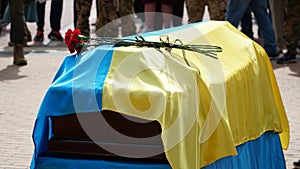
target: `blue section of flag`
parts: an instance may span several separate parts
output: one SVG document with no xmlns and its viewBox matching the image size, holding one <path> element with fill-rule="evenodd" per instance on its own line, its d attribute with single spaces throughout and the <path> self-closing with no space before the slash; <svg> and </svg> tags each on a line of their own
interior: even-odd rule
<svg viewBox="0 0 300 169">
<path fill-rule="evenodd" d="M 48 90 L 43 100 L 39 110 L 32 135 L 35 148 L 32 160 L 31 168 L 34 168 L 37 158 L 38 160 L 39 155 L 47 151 L 48 141 L 52 134 L 50 128 L 51 122 L 50 116 L 60 116 L 74 113 L 91 112 L 96 112 L 102 109 L 102 91 L 104 82 L 110 66 L 113 50 L 111 47 L 101 46 L 79 55 L 75 55 L 67 56 L 64 60 L 56 74 L 51 85 Z"/>
</svg>

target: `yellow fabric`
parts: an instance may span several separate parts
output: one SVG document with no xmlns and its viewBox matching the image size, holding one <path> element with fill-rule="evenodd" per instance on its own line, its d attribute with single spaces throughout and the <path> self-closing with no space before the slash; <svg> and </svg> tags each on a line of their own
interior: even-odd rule
<svg viewBox="0 0 300 169">
<path fill-rule="evenodd" d="M 171 166 L 175 169 L 198 169 L 228 155 L 237 155 L 235 146 L 257 138 L 266 131 L 272 131 L 279 132 L 283 149 L 287 149 L 289 142 L 289 127 L 286 115 L 271 64 L 264 50 L 257 44 L 243 35 L 226 21 L 210 21 L 166 34 L 172 39 L 180 39 L 186 44 L 209 44 L 223 47 L 223 52 L 218 54 L 217 60 L 195 52 L 185 51 L 189 66 L 184 62 L 182 50 L 172 50 L 171 55 L 163 49 L 159 50 L 148 48 L 127 47 L 115 49 L 110 69 L 106 78 L 103 91 L 103 109 L 111 110 L 140 118 L 159 121 L 162 128 L 162 138 L 166 155 Z M 146 40 L 159 41 L 159 36 L 146 37 Z"/>
</svg>

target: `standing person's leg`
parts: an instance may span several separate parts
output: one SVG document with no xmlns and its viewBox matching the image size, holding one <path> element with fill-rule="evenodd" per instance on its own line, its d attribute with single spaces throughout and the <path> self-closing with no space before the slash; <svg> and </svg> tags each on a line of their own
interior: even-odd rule
<svg viewBox="0 0 300 169">
<path fill-rule="evenodd" d="M 287 50 L 283 57 L 282 57 L 276 62 L 279 64 L 290 63 L 297 62 L 296 56 L 297 52 L 297 46 L 298 42 L 300 39 L 300 31 L 299 33 L 300 27 L 300 19 L 299 21 L 300 15 L 299 11 L 300 9 L 300 1 L 298 0 L 287 0 L 289 1 L 285 1 L 286 21 L 284 27 L 284 32 L 283 36 L 285 41 L 285 43 Z M 299 165 L 299 163 L 294 163 L 294 165 L 297 164 Z"/>
<path fill-rule="evenodd" d="M 274 30 L 276 41 L 279 49 L 282 50 L 284 47 L 283 33 L 284 25 L 285 14 L 284 11 L 284 5 L 283 0 L 269 0 L 269 4 L 271 12 L 272 20 L 272 22 Z"/>
<path fill-rule="evenodd" d="M 249 6 L 251 0 L 228 0 L 227 3 L 227 7 L 225 16 L 225 20 L 229 21 L 233 26 L 238 27 L 239 24 L 245 12 Z"/>
<path fill-rule="evenodd" d="M 188 21 L 190 23 L 199 22 L 203 20 L 203 16 L 205 8 L 206 3 L 205 2 L 204 0 L 186 0 L 186 5 L 188 17 L 189 18 Z"/>
<path fill-rule="evenodd" d="M 4 19 L 2 18 L 3 16 L 5 11 L 8 4 L 8 1 L 6 0 L 0 0 L 0 11 L 1 11 L 0 15 L 0 19 Z"/>
<path fill-rule="evenodd" d="M 164 0 L 166 1 L 162 1 L 161 7 L 162 11 L 163 21 L 164 27 L 162 28 L 169 28 L 171 27 L 171 23 L 173 11 L 173 1 Z"/>
<path fill-rule="evenodd" d="M 45 16 L 45 9 L 46 1 L 41 3 L 38 1 L 36 1 L 37 16 L 38 20 L 36 23 L 37 25 L 37 30 L 36 34 L 34 38 L 34 41 L 43 41 L 44 37 L 43 31 L 44 32 Z"/>
<path fill-rule="evenodd" d="M 245 12 L 241 20 L 241 32 L 242 32 L 250 38 L 253 39 L 253 33 L 254 35 L 253 31 L 252 16 L 251 10 L 248 8 Z"/>
<path fill-rule="evenodd" d="M 26 59 L 24 57 L 23 48 L 24 44 L 26 41 L 25 19 L 24 14 L 24 0 L 9 0 L 8 2 L 10 6 L 11 12 L 11 27 L 10 38 L 12 43 L 13 41 L 14 45 L 14 57 L 13 64 L 20 65 L 26 65 L 27 63 Z"/>
<path fill-rule="evenodd" d="M 145 17 L 145 21 L 146 27 L 145 32 L 154 30 L 154 22 L 153 24 L 154 17 L 156 10 L 156 1 L 152 1 L 148 2 L 149 1 L 145 2 L 144 7 Z"/>
<path fill-rule="evenodd" d="M 208 9 L 211 21 L 212 20 L 216 20 L 223 21 L 225 20 L 226 4 L 227 6 L 226 1 L 227 0 L 209 0 L 207 1 L 208 5 Z"/>
<path fill-rule="evenodd" d="M 162 5 L 161 0 L 157 0 L 156 3 L 155 12 L 153 22 L 154 25 L 153 26 L 154 30 L 159 30 L 163 29 L 163 24 L 162 9 Z"/>
<path fill-rule="evenodd" d="M 118 18 L 116 11 L 116 9 L 112 0 L 99 0 L 98 6 L 99 5 L 100 14 L 98 17 L 97 23 L 96 24 L 96 28 L 97 30 L 96 35 L 102 37 L 118 37 L 119 23 L 116 21 Z"/>
<path fill-rule="evenodd" d="M 92 4 L 92 0 L 76 0 L 76 4 L 77 8 L 78 19 L 77 23 L 76 28 L 80 30 L 82 34 L 88 37 L 90 36 L 90 27 L 89 22 L 90 12 Z"/>
<path fill-rule="evenodd" d="M 291 53 L 296 54 L 297 44 L 300 39 L 300 12 L 299 14 L 300 6 L 300 1 L 298 0 L 289 0 L 286 5 L 286 19 L 287 17 L 284 27 L 284 32 L 283 36 L 285 41 L 285 45 L 286 45 L 288 51 L 293 52 Z"/>
<path fill-rule="evenodd" d="M 134 0 L 134 11 L 143 22 L 144 20 L 144 13 L 143 15 L 144 9 L 144 5 L 142 1 L 143 0 Z"/>
<path fill-rule="evenodd" d="M 253 13 L 254 13 L 257 23 L 258 26 L 263 38 L 264 42 L 264 48 L 267 53 L 269 57 L 274 57 L 278 56 L 278 52 L 277 45 L 275 41 L 275 36 L 271 20 L 267 11 L 268 5 L 268 4 L 267 0 L 252 0 L 252 1 L 250 4 L 250 8 Z"/>
<path fill-rule="evenodd" d="M 98 17 L 100 13 L 100 9 L 98 5 L 97 5 L 99 2 L 99 0 L 96 0 L 96 11 L 97 17 Z"/>
<path fill-rule="evenodd" d="M 142 1 L 143 0 L 135 0 L 134 3 L 134 11 L 137 16 L 140 20 L 141 22 L 138 28 L 139 29 L 138 32 L 142 32 L 140 31 L 144 28 L 145 24 L 144 11 L 144 5 Z"/>
<path fill-rule="evenodd" d="M 121 19 L 122 35 L 123 37 L 131 35 L 135 35 L 136 33 L 136 29 L 134 15 L 134 0 L 119 0 L 120 6 L 119 4 L 120 8 L 119 10 Z"/>
<path fill-rule="evenodd" d="M 63 6 L 63 0 L 53 0 L 51 1 L 50 18 L 50 23 L 51 31 L 48 36 L 48 38 L 52 40 L 63 41 L 63 39 L 59 31 L 60 31 L 61 25 L 61 21 Z"/>
<path fill-rule="evenodd" d="M 10 23 L 7 22 L 3 22 L 4 18 L 3 18 L 7 7 L 8 5 L 8 0 L 0 0 L 0 12 L 1 10 L 0 17 L 0 35 L 1 33 L 1 29 L 5 27 Z"/>
<path fill-rule="evenodd" d="M 176 0 L 176 2 L 174 2 L 173 7 L 173 15 L 172 22 L 173 26 L 178 26 L 182 25 L 182 21 L 184 9 L 184 0 Z"/>
<path fill-rule="evenodd" d="M 78 15 L 77 10 L 76 0 L 73 0 L 73 20 L 74 28 L 76 28 L 77 23 L 78 19 Z"/>
</svg>

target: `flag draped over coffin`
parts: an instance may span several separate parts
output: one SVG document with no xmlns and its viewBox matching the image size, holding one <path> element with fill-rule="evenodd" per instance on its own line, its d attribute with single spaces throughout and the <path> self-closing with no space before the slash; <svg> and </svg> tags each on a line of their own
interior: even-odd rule
<svg viewBox="0 0 300 169">
<path fill-rule="evenodd" d="M 218 159 L 231 155 L 237 155 L 236 146 L 257 138 L 267 131 L 279 132 L 283 149 L 288 147 L 289 139 L 289 128 L 287 119 L 271 64 L 263 48 L 242 34 L 227 22 L 223 21 L 211 21 L 207 22 L 192 24 L 170 29 L 144 34 L 145 39 L 151 41 L 159 41 L 159 36 L 163 34 L 169 36 L 170 40 L 180 39 L 184 44 L 205 44 L 223 47 L 223 52 L 219 53 L 215 59 L 196 52 L 173 49 L 169 52 L 164 49 L 129 47 L 122 47 L 114 48 L 106 46 L 100 46 L 83 54 L 66 57 L 52 83 L 43 101 L 38 114 L 33 137 L 35 144 L 35 159 L 41 153 L 46 151 L 46 141 L 51 135 L 51 131 L 47 131 L 46 125 L 49 116 L 56 116 L 74 113 L 95 112 L 105 109 L 149 120 L 156 120 L 161 124 L 162 130 L 161 136 L 168 161 L 173 169 L 190 168 L 199 168 L 212 163 Z M 184 55 L 188 61 L 183 60 Z"/>
</svg>

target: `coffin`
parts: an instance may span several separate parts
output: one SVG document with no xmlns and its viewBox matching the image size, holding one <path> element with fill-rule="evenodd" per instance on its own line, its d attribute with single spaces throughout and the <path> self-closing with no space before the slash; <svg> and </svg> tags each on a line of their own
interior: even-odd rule
<svg viewBox="0 0 300 169">
<path fill-rule="evenodd" d="M 102 116 L 104 119 L 111 128 L 123 135 L 135 138 L 146 138 L 160 135 L 161 131 L 160 124 L 156 121 L 151 121 L 120 114 L 116 112 L 106 110 L 101 112 L 101 114 L 97 113 L 89 113 L 73 114 L 61 116 L 55 116 L 51 117 L 53 129 L 53 135 L 49 141 L 48 153 L 53 156 L 58 155 L 73 156 L 73 157 L 77 156 L 81 158 L 100 158 L 107 157 L 119 159 L 126 158 L 118 155 L 106 150 L 102 147 L 112 146 L 122 154 L 122 152 L 131 152 L 133 156 L 138 156 L 139 152 L 144 152 L 159 151 L 163 153 L 157 155 L 143 158 L 138 158 L 143 161 L 167 162 L 160 137 L 156 137 L 152 141 L 127 142 L 115 136 L 110 132 L 106 132 L 100 119 Z M 97 133 L 93 139 L 89 138 L 89 133 Z M 88 124 L 90 127 L 88 133 L 84 130 L 88 128 Z"/>
<path fill-rule="evenodd" d="M 222 53 L 217 53 L 217 57 L 211 57 L 194 51 L 184 50 L 174 50 L 132 46 L 126 47 L 118 47 L 98 46 L 81 54 L 74 54 L 65 58 L 53 80 L 41 104 L 35 123 L 33 133 L 33 139 L 35 147 L 31 168 L 84 168 L 89 164 L 89 168 L 148 169 L 184 169 L 188 168 L 227 169 L 229 165 L 239 169 L 280 168 L 284 168 L 285 163 L 282 148 L 287 149 L 289 142 L 289 127 L 288 122 L 271 64 L 267 55 L 263 48 L 225 21 L 213 21 L 186 25 L 179 27 L 143 34 L 144 40 L 160 42 L 162 35 L 166 35 L 177 42 L 181 41 L 185 44 L 200 44 L 219 46 L 223 49 Z M 112 159 L 122 160 L 117 162 Z"/>
</svg>

